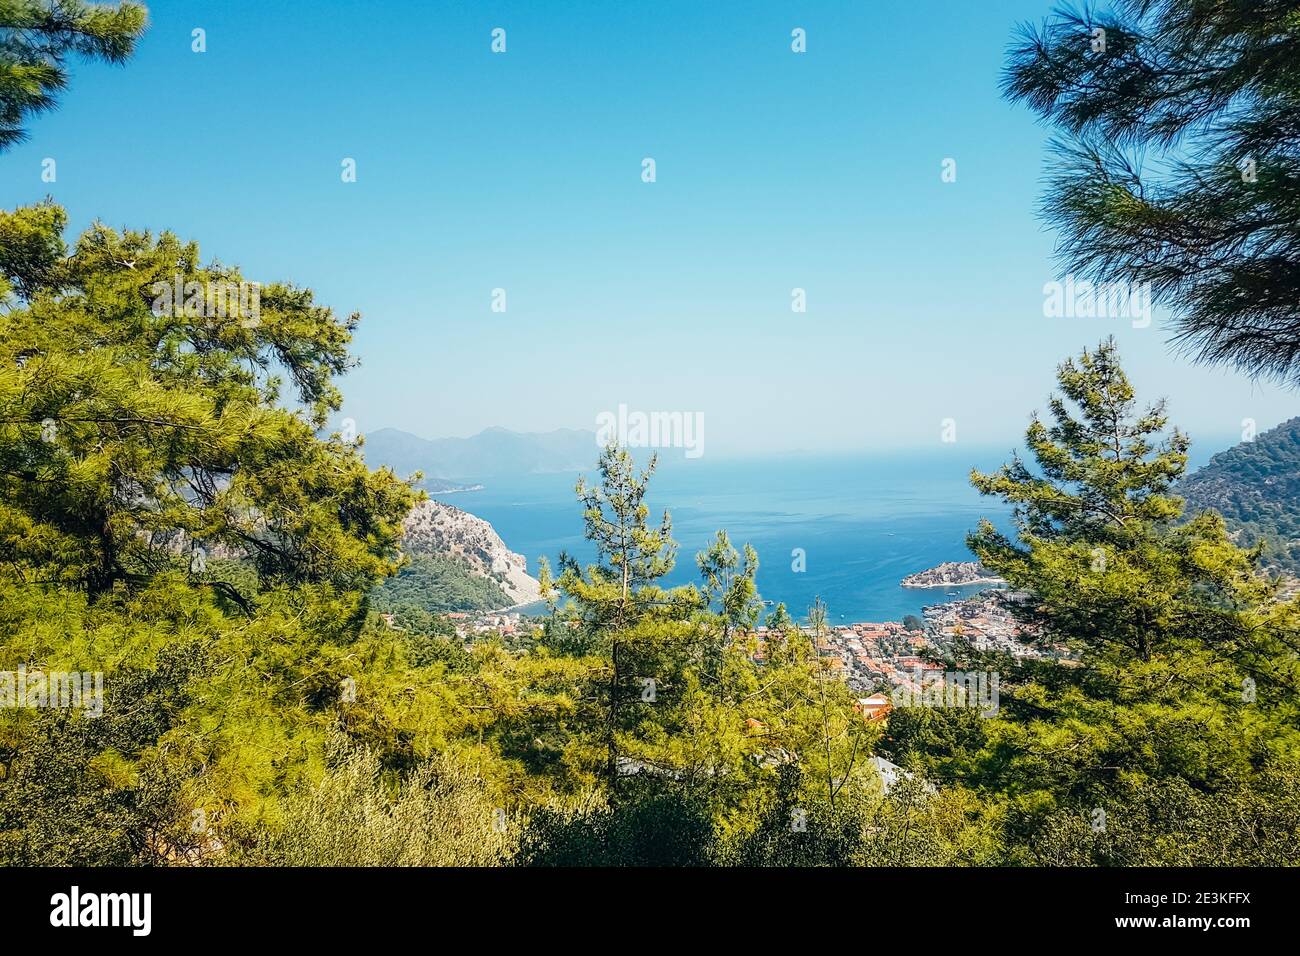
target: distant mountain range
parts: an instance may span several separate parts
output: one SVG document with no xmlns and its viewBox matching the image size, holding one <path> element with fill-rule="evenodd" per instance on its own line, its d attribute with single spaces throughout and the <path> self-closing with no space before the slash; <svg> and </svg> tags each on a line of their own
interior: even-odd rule
<svg viewBox="0 0 1300 956">
<path fill-rule="evenodd" d="M 1188 513 L 1212 508 L 1222 514 L 1240 544 L 1250 546 L 1260 541 L 1266 542 L 1264 564 L 1294 574 L 1300 574 L 1300 416 L 1213 456 L 1207 464 L 1183 480 L 1178 491 L 1186 499 Z"/>
<path fill-rule="evenodd" d="M 599 451 L 592 430 L 562 429 L 544 433 L 520 433 L 501 428 L 489 428 L 469 438 L 426 439 L 398 429 L 384 428 L 366 434 L 362 452 L 371 468 L 386 464 L 402 477 L 422 470 L 429 490 L 445 490 L 498 477 L 540 473 L 589 470 L 596 461 Z"/>
</svg>

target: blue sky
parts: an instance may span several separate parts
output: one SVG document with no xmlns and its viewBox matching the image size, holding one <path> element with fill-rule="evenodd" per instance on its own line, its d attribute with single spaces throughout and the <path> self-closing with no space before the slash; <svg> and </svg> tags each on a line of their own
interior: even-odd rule
<svg viewBox="0 0 1300 956">
<path fill-rule="evenodd" d="M 1206 444 L 1235 442 L 1245 417 L 1266 428 L 1300 411 L 1296 392 L 1192 365 L 1169 351 L 1160 316 L 1145 330 L 1121 320 L 1044 318 L 1042 284 L 1058 277 L 1051 234 L 1036 217 L 1049 133 L 998 95 L 998 77 L 1015 23 L 1043 18 L 1051 4 L 1029 0 L 830 2 L 303 3 L 154 1 L 150 31 L 126 68 L 78 64 L 60 110 L 32 121 L 29 142 L 0 156 L 0 203 L 7 207 L 52 195 L 68 208 L 75 232 L 97 217 L 111 225 L 172 230 L 261 282 L 286 279 L 308 286 L 338 311 L 364 313 L 355 346 L 363 365 L 345 379 L 346 411 L 363 432 L 390 425 L 431 437 L 466 435 L 495 424 L 522 431 L 593 426 L 598 412 L 618 408 L 703 412 L 709 454 L 937 447 L 943 418 L 955 418 L 959 444 L 1011 446 L 1050 391 L 1055 363 L 1113 331 L 1142 394 L 1169 397 L 1174 420 Z M 340 182 L 342 158 L 357 160 L 357 183 Z M 807 289 L 808 312 L 791 312 L 792 288 Z M 507 289 L 507 313 L 490 311 L 492 289 Z M 57 159 L 58 182 L 41 182 L 43 158 Z M 790 51 L 793 28 L 807 30 L 807 53 Z M 507 53 L 490 52 L 494 27 L 506 29 Z M 656 159 L 657 182 L 641 182 L 642 158 Z M 207 53 L 191 52 L 193 28 L 206 29 Z M 941 181 L 943 159 L 957 160 L 957 182 Z"/>
</svg>

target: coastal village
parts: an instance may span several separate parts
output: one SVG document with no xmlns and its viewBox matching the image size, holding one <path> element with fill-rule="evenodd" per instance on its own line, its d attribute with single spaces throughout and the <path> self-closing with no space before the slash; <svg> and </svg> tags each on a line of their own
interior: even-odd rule
<svg viewBox="0 0 1300 956">
<path fill-rule="evenodd" d="M 961 646 L 1020 658 L 1067 655 L 1066 647 L 1045 645 L 1011 614 L 1011 607 L 1026 596 L 1011 590 L 976 564 L 953 563 L 913 575 L 901 582 L 904 587 L 943 588 L 976 584 L 989 586 L 972 596 L 924 606 L 921 617 L 910 616 L 901 621 L 866 622 L 831 626 L 818 635 L 806 624 L 800 628 L 814 643 L 826 676 L 845 681 L 857 699 L 855 709 L 865 722 L 884 721 L 899 702 L 929 697 L 939 688 L 962 686 L 940 661 L 952 660 Z M 518 607 L 502 610 L 446 613 L 459 638 L 468 642 L 497 635 L 510 647 L 533 636 L 540 628 L 540 620 Z M 909 772 L 879 755 L 871 757 L 887 794 Z M 756 661 L 764 658 L 769 628 L 760 625 L 750 635 Z M 620 758 L 619 773 L 658 772 L 637 761 Z M 997 704 L 995 683 L 989 701 L 995 714 Z M 384 616 L 389 627 L 395 626 L 391 613 Z M 962 698 L 980 705 L 981 698 Z"/>
<path fill-rule="evenodd" d="M 878 709 L 899 688 L 918 694 L 933 681 L 938 681 L 946 668 L 935 659 L 948 659 L 959 644 L 968 643 L 977 650 L 1005 653 L 1020 658 L 1046 656 L 1065 652 L 1063 648 L 1039 647 L 1023 626 L 1013 618 L 1007 606 L 1018 596 L 1004 590 L 989 590 L 968 598 L 925 607 L 921 626 L 910 628 L 896 621 L 858 623 L 831 627 L 817 642 L 817 650 L 830 671 L 845 680 L 852 689 L 866 696 L 859 701 L 866 713 Z M 760 640 L 765 636 L 766 628 L 757 629 Z"/>
<path fill-rule="evenodd" d="M 978 651 L 1003 653 L 1020 658 L 1065 655 L 1065 648 L 1041 645 L 1012 614 L 1009 607 L 1024 596 L 1004 588 L 999 580 L 986 578 L 975 565 L 951 565 L 908 578 L 932 581 L 932 585 L 904 584 L 913 587 L 974 583 L 972 577 L 991 587 L 970 597 L 925 606 L 920 620 L 868 622 L 831 626 L 816 641 L 818 652 L 828 672 L 844 680 L 860 696 L 859 707 L 868 719 L 882 718 L 888 711 L 891 697 L 900 690 L 918 693 L 942 676 L 945 668 L 938 660 L 951 658 L 959 646 L 968 644 Z M 531 617 L 515 610 L 447 614 L 462 639 L 471 640 L 494 632 L 510 639 L 527 635 L 536 625 Z M 760 625 L 755 632 L 758 659 L 762 659 L 768 629 Z M 816 637 L 806 625 L 802 629 L 811 638 Z"/>
<path fill-rule="evenodd" d="M 981 651 L 1001 651 L 1018 657 L 1037 656 L 1041 652 L 1025 642 L 1027 637 L 1005 604 L 1017 598 L 1012 592 L 990 590 L 965 599 L 932 605 L 923 609 L 923 626 L 910 629 L 899 621 L 869 622 L 832 626 L 818 642 L 818 651 L 833 671 L 839 673 L 855 688 L 869 688 L 889 679 L 897 683 L 921 661 L 919 655 L 928 650 L 943 657 L 954 645 L 964 640 Z M 469 640 L 493 633 L 507 637 L 526 636 L 535 625 L 535 619 L 517 609 L 473 612 L 447 612 L 459 638 Z M 760 625 L 755 631 L 761 649 L 768 629 Z M 802 630 L 812 638 L 812 630 L 805 625 Z"/>
</svg>

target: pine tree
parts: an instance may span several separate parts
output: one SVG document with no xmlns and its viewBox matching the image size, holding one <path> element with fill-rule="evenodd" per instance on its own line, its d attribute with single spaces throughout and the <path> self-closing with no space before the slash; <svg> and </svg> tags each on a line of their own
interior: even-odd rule
<svg viewBox="0 0 1300 956">
<path fill-rule="evenodd" d="M 122 64 L 132 53 L 136 42 L 145 32 L 147 9 L 140 3 L 124 2 L 114 6 L 84 3 L 79 0 L 0 0 L 0 152 L 25 138 L 23 123 L 27 116 L 55 108 L 57 95 L 68 85 L 67 59 L 72 55 Z"/>
<path fill-rule="evenodd" d="M 671 518 L 665 510 L 657 527 L 649 523 L 649 510 L 644 499 L 658 460 L 654 456 L 639 474 L 630 452 L 612 445 L 603 450 L 598 463 L 600 483 L 590 485 L 581 477 L 575 490 L 583 507 L 584 536 L 596 546 L 599 561 L 584 570 L 568 555 L 561 555 L 559 587 L 575 602 L 587 627 L 627 629 L 644 616 L 669 603 L 671 597 L 656 583 L 674 568 L 676 546 L 671 537 Z"/>
<path fill-rule="evenodd" d="M 814 651 L 781 607 L 771 622 L 792 631 L 763 665 L 756 662 L 754 642 L 737 638 L 757 622 L 762 604 L 756 589 L 757 555 L 748 546 L 741 557 L 723 531 L 698 558 L 704 588 L 663 586 L 675 550 L 668 513 L 653 527 L 645 503 L 652 467 L 638 473 L 627 451 L 611 447 L 602 452 L 600 486 L 578 485 L 588 537 L 597 545 L 597 561 L 584 569 L 564 556 L 557 587 L 564 600 L 548 630 L 547 648 L 602 665 L 575 697 L 600 704 L 575 718 L 575 736 L 593 744 L 569 750 L 570 764 L 603 753 L 603 789 L 619 806 L 672 793 L 684 800 L 683 813 L 704 803 L 727 840 L 738 839 L 754 827 L 777 785 L 777 768 L 793 760 L 808 762 L 805 800 L 823 800 L 847 787 L 850 774 L 862 772 L 873 734 L 855 713 L 847 685 L 824 672 Z M 573 640 L 574 631 L 585 632 L 587 640 Z"/>
<path fill-rule="evenodd" d="M 1036 808 L 1060 799 L 1095 807 L 1122 784 L 1176 776 L 1209 790 L 1253 769 L 1267 755 L 1294 754 L 1300 739 L 1297 705 L 1300 604 L 1278 600 L 1278 583 L 1257 572 L 1257 554 L 1236 547 L 1213 512 L 1181 519 L 1181 501 L 1170 492 L 1186 465 L 1187 438 L 1175 430 L 1167 434 L 1163 404 L 1139 411 L 1113 341 L 1060 366 L 1050 425 L 1035 416 L 1026 435 L 1034 466 L 1017 459 L 994 474 L 972 473 L 975 487 L 1014 505 L 1015 539 L 984 522 L 967 542 L 983 563 L 1021 592 L 1007 606 L 1041 637 L 1042 647 L 1064 646 L 1066 656 L 1019 660 L 1000 655 L 968 653 L 965 666 L 1000 671 L 1000 710 L 966 739 L 980 750 L 972 779 Z"/>
<path fill-rule="evenodd" d="M 629 677 L 654 682 L 656 698 L 658 681 L 665 680 L 664 641 L 678 640 L 690 614 L 701 607 L 701 599 L 694 586 L 665 590 L 658 581 L 674 567 L 676 544 L 671 537 L 671 518 L 665 510 L 657 527 L 650 524 L 645 497 L 658 460 L 654 458 L 638 473 L 630 452 L 611 444 L 602 451 L 599 461 L 600 483 L 591 486 L 581 477 L 575 491 L 583 508 L 584 534 L 597 548 L 597 561 L 583 570 L 570 555 L 561 554 L 558 588 L 568 600 L 560 630 L 571 624 L 584 633 L 587 645 L 608 659 L 602 734 L 605 742 L 605 781 L 611 793 L 617 790 L 620 773 L 620 735 L 643 709 L 630 699 Z"/>
<path fill-rule="evenodd" d="M 753 546 L 746 544 L 743 549 L 743 563 L 725 531 L 719 530 L 709 548 L 697 554 L 697 563 L 704 581 L 704 596 L 711 608 L 716 607 L 722 630 L 722 640 L 725 645 L 734 630 L 747 630 L 755 627 L 761 614 L 762 604 L 758 596 L 756 581 L 758 558 Z"/>
<path fill-rule="evenodd" d="M 1067 7 L 1039 28 L 1024 26 L 1010 57 L 1003 84 L 1010 99 L 1024 102 L 1061 131 L 1057 165 L 1044 206 L 1047 217 L 1064 231 L 1060 252 L 1065 266 L 1101 282 L 1149 283 L 1155 298 L 1171 307 L 1180 345 L 1201 359 L 1300 384 L 1300 132 L 1300 53 L 1295 42 L 1296 5 L 1290 0 L 1118 0 L 1113 13 Z"/>
<path fill-rule="evenodd" d="M 305 289 L 271 283 L 249 298 L 224 295 L 246 284 L 237 269 L 202 264 L 196 244 L 92 226 L 69 251 L 61 241 L 64 211 L 49 204 L 0 214 L 0 272 L 8 294 L 0 316 L 0 651 L 4 669 L 103 673 L 106 690 L 102 733 L 76 724 L 96 721 L 74 712 L 67 724 L 28 721 L 14 708 L 0 709 L 0 761 L 40 751 L 51 732 L 79 741 L 56 775 L 0 782 L 0 828 L 11 829 L 28 860 L 60 861 L 63 838 L 76 833 L 76 852 L 89 861 L 103 802 L 136 808 L 118 817 L 126 836 L 104 836 L 106 858 L 156 862 L 226 842 L 185 843 L 191 810 L 202 811 L 217 829 L 246 823 L 318 767 L 326 728 L 338 723 L 397 763 L 427 754 L 433 741 L 464 725 L 448 687 L 412 678 L 398 632 L 365 629 L 367 591 L 399 563 L 395 543 L 416 494 L 388 471 L 369 471 L 353 443 L 321 431 L 341 402 L 335 379 L 351 365 L 347 349 L 356 316 L 340 321 Z M 163 683 L 148 694 L 166 705 L 151 711 L 125 691 Z"/>
<path fill-rule="evenodd" d="M 0 212 L 0 273 L 13 293 L 12 306 L 0 318 L 0 559 L 30 580 L 59 580 L 100 595 L 118 584 L 139 584 L 165 568 L 183 569 L 204 581 L 206 556 L 229 552 L 250 557 L 265 584 L 329 583 L 340 589 L 365 588 L 395 568 L 400 523 L 415 498 L 410 488 L 387 471 L 369 472 L 355 445 L 339 436 L 317 437 L 342 400 L 334 380 L 350 366 L 347 347 L 358 316 L 341 321 L 306 290 L 279 284 L 255 286 L 233 268 L 201 265 L 199 248 L 170 234 L 118 233 L 98 225 L 85 232 L 69 255 L 58 235 L 66 217 L 55 205 Z M 287 378 L 296 411 L 280 404 Z"/>
</svg>

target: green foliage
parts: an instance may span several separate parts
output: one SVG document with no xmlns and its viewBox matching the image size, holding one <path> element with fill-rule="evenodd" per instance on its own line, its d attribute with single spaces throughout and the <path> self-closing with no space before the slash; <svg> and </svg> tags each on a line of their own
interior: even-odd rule
<svg viewBox="0 0 1300 956">
<path fill-rule="evenodd" d="M 523 837 L 517 863 L 526 866 L 652 866 L 706 866 L 714 863 L 716 836 L 706 802 L 677 793 L 651 792 L 613 806 L 601 805 L 578 813 L 545 809 L 533 815 Z"/>
<path fill-rule="evenodd" d="M 644 498 L 658 460 L 654 457 L 638 475 L 631 453 L 612 445 L 603 450 L 599 460 L 600 484 L 592 486 L 581 477 L 575 490 L 583 509 L 585 535 L 597 548 L 599 560 L 583 570 L 569 555 L 561 554 L 559 588 L 572 599 L 572 607 L 578 610 L 585 630 L 621 629 L 647 617 L 675 617 L 700 605 L 701 600 L 694 586 L 667 592 L 655 583 L 674 568 L 676 546 L 671 537 L 671 519 L 666 511 L 657 527 L 650 525 Z"/>
<path fill-rule="evenodd" d="M 60 267 L 66 251 L 61 235 L 67 224 L 65 211 L 57 205 L 47 202 L 0 215 L 0 303 L 8 303 L 12 294 L 27 298 L 57 282 L 56 272 Z"/>
<path fill-rule="evenodd" d="M 1160 405 L 1139 414 L 1112 342 L 1060 367 L 1061 398 L 1053 398 L 1051 427 L 1035 418 L 1026 435 L 1036 468 L 1017 460 L 994 475 L 973 474 L 975 487 L 1015 504 L 1017 540 L 1010 540 L 985 522 L 968 540 L 980 560 L 1024 594 L 1009 606 L 1025 623 L 1072 650 L 1072 659 L 1019 660 L 999 655 L 967 655 L 966 666 L 1000 671 L 1001 711 L 981 728 L 947 716 L 890 718 L 898 749 L 942 779 L 959 779 L 999 796 L 1021 813 L 1024 833 L 1053 814 L 1103 806 L 1114 794 L 1182 783 L 1206 794 L 1249 785 L 1263 763 L 1300 754 L 1296 700 L 1300 608 L 1278 598 L 1276 584 L 1256 570 L 1256 555 L 1234 546 L 1217 515 L 1203 514 L 1181 523 L 1181 502 L 1169 491 L 1185 466 L 1186 440 L 1177 432 L 1160 442 L 1166 419 Z"/>
<path fill-rule="evenodd" d="M 0 263 L 14 296 L 0 323 L 0 668 L 103 673 L 105 717 L 6 710 L 0 716 L 8 763 L 1 787 L 6 852 L 28 861 L 188 862 L 226 846 L 222 834 L 273 808 L 279 795 L 319 772 L 325 731 L 339 722 L 398 762 L 427 754 L 462 717 L 433 679 L 411 688 L 401 634 L 364 629 L 366 592 L 397 564 L 396 541 L 415 494 L 387 471 L 369 472 L 351 445 L 316 433 L 340 400 L 333 378 L 348 367 L 347 345 L 356 317 L 340 323 L 305 290 L 273 285 L 262 291 L 260 315 L 211 315 L 203 308 L 155 309 L 155 282 L 196 282 L 200 300 L 215 282 L 239 282 L 237 270 L 199 265 L 198 249 L 173 238 L 92 228 L 69 254 L 60 239 L 63 210 L 47 205 L 0 214 Z M 186 835 L 195 810 L 212 826 L 200 839 Z M 293 411 L 281 405 L 281 375 L 292 383 Z"/>
<path fill-rule="evenodd" d="M 1129 786 L 1086 814 L 1075 810 L 1059 810 L 1048 817 L 1033 835 L 1028 847 L 1017 853 L 1017 862 L 1042 866 L 1300 866 L 1300 766 L 1268 767 L 1249 780 L 1233 779 L 1211 794 L 1204 792 L 1177 778 Z"/>
<path fill-rule="evenodd" d="M 195 647 L 180 645 L 163 650 L 155 669 L 130 668 L 115 673 L 104 699 L 104 713 L 96 717 L 81 711 L 43 710 L 4 713 L 0 728 L 0 865 L 107 865 L 147 865 L 195 857 L 204 847 L 192 828 L 190 809 L 184 797 L 185 774 L 156 747 L 158 740 L 174 729 L 189 698 L 190 682 L 206 663 Z"/>
<path fill-rule="evenodd" d="M 1295 6 L 1287 0 L 1119 0 L 1105 8 L 1064 8 L 1040 27 L 1022 29 L 1003 79 L 1007 95 L 1026 104 L 1061 131 L 1056 168 L 1045 204 L 1047 218 L 1064 232 L 1060 253 L 1067 268 L 1102 282 L 1149 283 L 1156 299 L 1169 305 L 1181 344 L 1200 358 L 1295 383 L 1300 377 L 1300 203 L 1296 160 L 1300 140 L 1294 118 L 1300 82 L 1300 57 L 1294 50 Z"/>
<path fill-rule="evenodd" d="M 247 865 L 286 866 L 487 866 L 503 864 L 513 853 L 518 825 L 493 804 L 482 780 L 461 760 L 446 754 L 424 761 L 403 775 L 386 774 L 377 755 L 335 740 L 330 768 L 320 780 L 290 795 L 283 801 L 280 822 L 257 832 L 254 844 L 236 861 Z"/>
<path fill-rule="evenodd" d="M 124 2 L 114 6 L 69 0 L 50 3 L 39 0 L 0 0 L 0 152 L 25 138 L 23 123 L 26 116 L 55 108 L 57 94 L 67 86 L 67 59 L 73 55 L 120 64 L 130 56 L 146 25 L 147 11 L 141 3 Z"/>
<path fill-rule="evenodd" d="M 895 763 L 918 770 L 933 781 L 944 784 L 973 783 L 979 779 L 979 756 L 987 745 L 990 722 L 973 708 L 947 708 L 901 707 L 890 711 L 886 733 L 882 738 L 879 751 Z"/>
<path fill-rule="evenodd" d="M 1118 349 L 1112 339 L 1060 365 L 1057 378 L 1063 395 L 1050 398 L 1051 426 L 1035 415 L 1025 436 L 1040 473 L 1033 473 L 1018 456 L 994 475 L 972 474 L 972 482 L 981 493 L 1001 497 L 1014 505 L 1019 531 L 1032 538 L 1105 542 L 1127 540 L 1135 529 L 1176 518 L 1182 503 L 1170 493 L 1175 480 L 1186 469 L 1188 439 L 1176 430 L 1161 445 L 1154 444 L 1167 422 L 1163 403 L 1157 403 L 1139 414 L 1135 410 L 1135 392 L 1119 364 Z M 1000 544 L 1002 540 L 981 531 L 982 544 Z"/>
<path fill-rule="evenodd" d="M 208 315 L 202 300 L 181 308 L 155 310 L 156 284 L 192 283 L 197 297 L 244 281 L 234 268 L 200 266 L 198 248 L 166 233 L 159 237 L 95 227 L 83 234 L 72 253 L 51 263 L 27 257 L 2 256 L 12 286 L 25 290 L 19 305 L 0 316 L 0 560 L 37 581 L 47 574 L 94 593 L 141 581 L 165 568 L 194 566 L 187 552 L 193 546 L 248 555 L 265 585 L 328 583 L 343 591 L 362 589 L 392 570 L 401 521 L 415 494 L 388 471 L 369 472 L 356 449 L 336 436 L 321 440 L 316 433 L 341 403 L 333 378 L 348 368 L 347 344 L 358 317 L 339 322 L 329 309 L 313 304 L 311 291 L 275 284 L 262 289 L 258 315 Z M 53 230 L 63 217 L 38 209 L 0 214 L 0 232 Z M 282 374 L 293 384 L 298 411 L 280 407 Z"/>
<path fill-rule="evenodd" d="M 1183 480 L 1178 489 L 1187 499 L 1189 510 L 1197 511 L 1211 509 L 1221 513 L 1237 541 L 1247 547 L 1263 546 L 1262 559 L 1267 566 L 1300 576 L 1300 479 L 1300 418 L 1295 418 L 1215 456 L 1203 467 Z"/>
<path fill-rule="evenodd" d="M 800 796 L 799 771 L 785 767 L 777 794 L 756 831 L 732 849 L 727 862 L 744 866 L 935 866 L 980 865 L 996 861 L 998 837 L 997 821 L 986 817 L 975 795 L 956 788 L 935 791 L 917 778 L 903 777 L 884 795 L 877 784 L 845 790 L 836 803 Z"/>
<path fill-rule="evenodd" d="M 944 865 L 1296 861 L 1300 601 L 1286 601 L 1211 513 L 1184 518 L 1174 490 L 1186 464 L 1187 439 L 1167 429 L 1161 405 L 1141 412 L 1112 342 L 1063 365 L 1049 423 L 1034 419 L 1027 436 L 1033 459 L 972 480 L 1015 506 L 1015 537 L 981 524 L 968 543 L 1015 591 L 1014 611 L 1065 657 L 1021 660 L 959 648 L 964 666 L 1001 674 L 1000 711 L 990 720 L 970 710 L 896 709 L 882 739 L 829 665 L 827 610 L 818 600 L 803 629 L 778 605 L 759 644 L 758 555 L 721 532 L 697 558 L 700 586 L 665 587 L 676 553 L 669 515 L 651 525 L 645 501 L 655 462 L 639 472 L 625 450 L 605 449 L 597 485 L 576 488 L 597 559 L 585 568 L 564 556 L 557 581 L 542 573 L 551 608 L 539 634 L 461 642 L 442 610 L 506 603 L 498 589 L 447 557 L 397 558 L 398 534 L 416 493 L 386 470 L 368 471 L 351 444 L 318 432 L 335 409 L 354 317 L 341 323 L 306 290 L 268 286 L 258 317 L 154 309 L 149 292 L 170 269 L 197 283 L 239 279 L 173 238 L 91 229 L 70 253 L 61 245 L 62 211 L 49 205 L 0 214 L 0 258 L 13 303 L 0 323 L 0 531 L 0 670 L 103 672 L 104 715 L 21 707 L 0 710 L 0 862 L 53 864 L 454 865 Z M 1110 822 L 1105 831 L 1080 828 L 1100 808 Z M 902 765 L 881 776 L 878 749 Z"/>
<path fill-rule="evenodd" d="M 773 617 L 778 636 L 770 641 L 761 665 L 753 628 L 762 607 L 754 585 L 758 557 L 746 546 L 743 559 L 723 533 L 698 558 L 704 587 L 663 588 L 658 581 L 671 568 L 674 549 L 667 514 L 657 528 L 649 528 L 643 499 L 654 465 L 637 475 L 627 452 L 610 447 L 602 454 L 600 487 L 577 486 L 598 561 L 584 570 L 566 558 L 557 585 L 560 598 L 541 644 L 551 654 L 571 661 L 587 675 L 573 695 L 578 702 L 562 765 L 573 775 L 568 786 L 600 787 L 608 800 L 608 815 L 567 823 L 563 833 L 599 832 L 641 819 L 629 805 L 648 792 L 665 801 L 653 813 L 654 820 L 674 806 L 688 821 L 706 808 L 720 845 L 736 841 L 757 824 L 759 809 L 778 784 L 778 767 L 791 761 L 807 761 L 812 782 L 831 799 L 854 772 L 864 773 L 874 733 L 855 713 L 847 685 L 828 676 L 814 650 L 781 607 Z"/>
<path fill-rule="evenodd" d="M 438 664 L 443 665 L 447 672 L 455 674 L 475 672 L 475 662 L 473 656 L 466 648 L 463 642 L 454 635 L 444 635 L 421 633 L 404 634 L 406 645 L 406 657 L 414 667 L 428 667 Z"/>
<path fill-rule="evenodd" d="M 372 605 L 379 611 L 393 611 L 402 606 L 418 608 L 430 613 L 489 610 L 507 607 L 513 603 L 496 581 L 476 575 L 467 564 L 450 555 L 412 556 L 398 571 L 396 575 L 383 581 L 372 594 Z"/>
<path fill-rule="evenodd" d="M 710 607 L 716 607 L 723 626 L 724 641 L 734 629 L 754 629 L 761 615 L 762 607 L 755 581 L 758 568 L 758 557 L 751 545 L 745 545 L 743 564 L 725 531 L 718 531 L 711 546 L 697 555 L 697 563 L 704 582 L 704 595 Z"/>
</svg>

